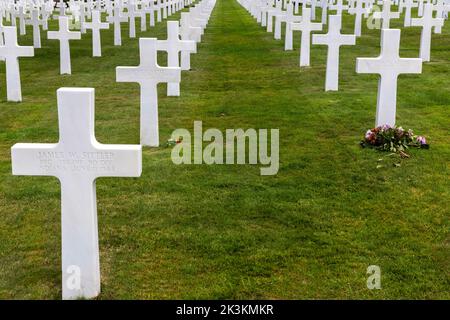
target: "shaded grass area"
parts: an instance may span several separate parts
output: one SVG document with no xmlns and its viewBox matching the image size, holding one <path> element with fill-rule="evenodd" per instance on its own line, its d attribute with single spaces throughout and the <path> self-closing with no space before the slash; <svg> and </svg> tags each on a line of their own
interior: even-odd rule
<svg viewBox="0 0 450 320">
<path fill-rule="evenodd" d="M 280 172 L 274 177 L 260 177 L 258 165 L 173 165 L 168 148 L 144 149 L 142 178 L 106 178 L 97 180 L 97 189 L 102 280 L 102 298 L 173 299 L 287 298 L 440 299 L 449 298 L 449 181 L 448 109 L 450 105 L 449 22 L 432 41 L 432 62 L 425 64 L 422 75 L 403 75 L 399 80 L 397 123 L 426 136 L 432 145 L 429 151 L 411 150 L 411 159 L 394 168 L 392 158 L 371 150 L 362 150 L 358 144 L 364 132 L 374 124 L 378 76 L 355 74 L 355 57 L 379 55 L 379 30 L 364 30 L 356 46 L 341 48 L 340 92 L 324 93 L 326 46 L 312 46 L 311 67 L 299 69 L 298 64 L 299 33 L 294 36 L 295 51 L 285 53 L 282 41 L 275 41 L 235 0 L 218 0 L 197 55 L 192 56 L 192 71 L 182 73 L 181 97 L 165 97 L 165 85 L 160 86 L 159 106 L 161 144 L 178 128 L 192 129 L 194 120 L 203 120 L 203 128 L 280 128 Z M 71 43 L 73 76 L 59 76 L 58 41 L 45 40 L 34 58 L 21 58 L 23 103 L 6 103 L 4 65 L 0 63 L 0 176 L 0 298 L 57 298 L 61 296 L 60 245 L 60 188 L 56 178 L 11 176 L 10 147 L 17 142 L 56 142 L 58 138 L 56 91 L 61 86 L 95 87 L 96 91 L 96 136 L 101 143 L 139 143 L 139 88 L 137 84 L 115 82 L 115 67 L 139 64 L 138 39 L 128 39 L 125 27 L 122 47 L 113 47 L 113 29 L 102 32 L 103 58 L 91 58 L 91 33 Z M 418 57 L 420 28 L 402 29 L 401 57 Z M 366 267 L 379 264 L 382 274 L 382 291 L 366 289 Z M 137 36 L 165 38 L 165 21 Z M 343 33 L 353 33 L 353 16 L 344 15 Z M 21 45 L 32 45 L 31 28 L 27 36 L 19 39 Z M 402 27 L 402 20 L 392 20 L 391 27 Z M 160 63 L 164 65 L 165 55 L 160 55 Z"/>
</svg>

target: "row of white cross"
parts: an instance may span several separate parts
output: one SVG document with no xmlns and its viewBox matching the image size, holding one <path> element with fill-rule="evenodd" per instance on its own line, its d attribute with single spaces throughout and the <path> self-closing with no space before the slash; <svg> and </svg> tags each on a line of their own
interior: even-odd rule
<svg viewBox="0 0 450 320">
<path fill-rule="evenodd" d="M 115 36 L 115 45 L 121 45 L 120 23 L 124 22 L 130 22 L 129 35 L 132 38 L 136 36 L 135 26 L 136 18 L 139 17 L 141 21 L 141 31 L 147 31 L 147 16 L 150 15 L 150 27 L 155 26 L 155 12 L 159 22 L 185 7 L 185 5 L 190 5 L 193 0 L 129 0 L 126 2 L 119 0 L 90 0 L 87 4 L 83 1 L 79 0 L 70 0 L 68 10 L 62 2 L 58 2 L 59 6 L 59 14 L 55 14 L 55 6 L 53 0 L 34 1 L 22 0 L 15 2 L 12 0 L 4 1 L 0 5 L 0 12 L 1 16 L 5 16 L 6 21 L 11 22 L 14 27 L 19 19 L 20 31 L 21 36 L 26 34 L 26 30 L 25 26 L 28 24 L 33 26 L 33 44 L 34 48 L 41 48 L 40 27 L 44 30 L 48 30 L 48 21 L 50 18 L 57 19 L 62 16 L 69 17 L 71 25 L 78 25 L 81 33 L 86 33 L 86 20 L 91 18 L 93 10 L 106 13 L 108 22 L 114 24 Z"/>
<path fill-rule="evenodd" d="M 94 298 L 100 293 L 100 271 L 95 181 L 100 177 L 140 177 L 142 169 L 142 144 L 158 145 L 157 123 L 158 119 L 156 85 L 161 82 L 172 84 L 179 84 L 181 69 L 178 60 L 178 52 L 187 53 L 194 51 L 214 7 L 216 0 L 204 0 L 187 12 L 183 12 L 181 19 L 191 27 L 187 34 L 188 40 L 180 40 L 178 33 L 179 23 L 175 21 L 168 21 L 168 39 L 161 41 L 154 38 L 140 38 L 140 65 L 136 67 L 117 67 L 117 81 L 138 82 L 141 87 L 141 145 L 106 145 L 96 141 L 94 130 L 94 88 L 60 88 L 57 92 L 59 127 L 59 142 L 54 144 L 18 143 L 11 148 L 12 168 L 13 175 L 26 175 L 53 176 L 59 179 L 61 187 L 62 261 L 62 299 Z M 167 51 L 169 56 L 169 67 L 161 67 L 157 65 L 157 50 Z M 202 27 L 191 26 L 189 19 L 195 19 Z M 16 27 L 9 27 L 5 34 L 12 34 Z M 189 69 L 189 61 L 185 61 L 184 69 Z M 170 86 L 175 93 L 178 89 L 174 86 Z"/>
<path fill-rule="evenodd" d="M 420 18 L 411 18 L 411 8 L 415 5 L 422 6 L 412 0 L 400 0 L 399 12 L 391 12 L 391 6 L 396 1 L 382 0 L 382 10 L 374 13 L 374 18 L 382 20 L 381 33 L 381 55 L 376 58 L 356 58 L 356 73 L 375 73 L 380 75 L 376 117 L 375 125 L 395 125 L 396 113 L 397 79 L 400 74 L 415 73 L 422 73 L 422 62 L 430 61 L 431 41 L 432 29 L 436 33 L 440 33 L 445 20 L 445 15 L 450 9 L 450 5 L 444 5 L 442 0 L 437 0 L 436 5 L 430 2 L 423 5 L 423 10 Z M 281 39 L 281 26 L 285 22 L 285 50 L 293 50 L 293 31 L 301 31 L 300 54 L 300 67 L 310 66 L 310 55 L 311 35 L 312 31 L 321 31 L 324 24 L 329 23 L 327 34 L 312 34 L 312 44 L 328 46 L 325 91 L 338 91 L 340 45 L 355 45 L 357 37 L 361 35 L 361 23 L 363 15 L 369 16 L 375 6 L 375 0 L 350 0 L 346 6 L 342 0 L 337 0 L 336 4 L 324 0 L 321 5 L 323 14 L 320 22 L 315 22 L 316 0 L 292 1 L 286 3 L 281 0 L 238 0 L 241 5 L 246 8 L 261 25 L 266 27 L 268 32 L 272 32 L 274 19 L 275 21 L 274 39 Z M 399 58 L 400 42 L 400 29 L 389 29 L 391 19 L 399 18 L 405 8 L 405 25 L 422 27 L 419 58 Z M 341 34 L 342 13 L 347 10 L 351 14 L 355 15 L 355 34 Z M 295 15 L 299 8 L 299 2 L 302 8 L 302 15 Z M 332 10 L 336 11 L 336 15 L 330 15 L 328 20 L 328 12 Z"/>
<path fill-rule="evenodd" d="M 132 17 L 135 7 L 142 11 L 141 20 L 145 22 L 145 17 L 147 13 L 147 8 L 156 6 L 153 1 L 135 2 L 135 0 L 128 0 L 126 13 L 122 13 L 123 2 L 118 0 L 107 2 L 114 6 L 114 10 L 107 10 L 103 7 L 98 5 L 100 0 L 92 1 L 86 16 L 91 16 L 91 21 L 87 22 L 84 18 L 79 26 L 82 31 L 70 31 L 73 15 L 67 15 L 66 10 L 61 10 L 59 15 L 54 15 L 58 19 L 59 31 L 48 31 L 47 35 L 48 39 L 60 41 L 60 74 L 71 74 L 70 40 L 81 40 L 81 34 L 88 29 L 92 30 L 92 57 L 101 57 L 101 35 L 100 30 L 109 28 L 109 24 L 101 21 L 101 15 L 103 11 L 114 13 L 109 20 L 114 24 L 114 39 L 115 45 L 121 45 L 121 22 L 124 22 L 119 17 L 125 16 L 129 18 L 130 31 L 135 23 Z M 17 44 L 16 23 L 16 16 L 9 14 L 11 26 L 3 26 L 1 15 L 0 20 L 0 59 L 6 60 L 7 68 L 7 101 L 22 101 L 22 97 L 18 57 L 27 57 L 34 56 L 34 49 L 41 47 L 40 27 L 42 23 L 40 15 L 50 18 L 53 11 L 53 1 L 41 3 L 41 7 L 35 7 L 25 10 L 27 2 L 20 2 L 16 5 L 20 8 L 18 12 L 23 13 L 29 11 L 31 15 L 30 22 L 33 26 L 33 47 L 22 47 Z M 157 12 L 167 12 L 167 14 L 158 14 L 158 20 L 169 16 L 173 13 L 184 8 L 185 3 L 190 6 L 193 0 L 170 1 L 162 2 L 178 4 L 172 8 L 171 4 L 163 7 L 159 5 Z M 182 20 L 180 31 L 182 40 L 187 40 L 191 32 L 191 26 L 197 26 L 197 19 L 193 19 L 191 25 Z M 182 58 L 182 65 L 186 71 L 189 65 L 189 56 L 184 54 Z M 174 30 L 172 26 L 169 31 L 170 36 L 169 41 L 174 39 Z M 25 20 L 26 14 L 18 15 L 20 21 Z M 51 10 L 47 11 L 43 9 L 50 3 Z M 74 2 L 84 7 L 84 1 Z M 154 20 L 150 19 L 150 26 L 154 25 Z M 8 8 L 15 12 L 13 6 Z M 47 12 L 48 16 L 41 13 Z M 60 8 L 65 8 L 62 4 Z"/>
</svg>

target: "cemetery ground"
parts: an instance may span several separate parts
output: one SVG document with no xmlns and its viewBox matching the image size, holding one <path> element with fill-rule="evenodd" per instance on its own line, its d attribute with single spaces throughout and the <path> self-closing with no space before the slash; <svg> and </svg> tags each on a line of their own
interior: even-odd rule
<svg viewBox="0 0 450 320">
<path fill-rule="evenodd" d="M 310 68 L 298 68 L 299 33 L 295 32 L 294 51 L 284 52 L 283 41 L 276 41 L 235 0 L 218 0 L 197 53 L 191 57 L 192 71 L 182 73 L 181 97 L 166 97 L 164 84 L 159 87 L 160 148 L 144 148 L 142 178 L 102 178 L 97 181 L 97 191 L 102 287 L 101 299 L 243 299 L 266 298 L 304 299 L 313 298 L 398 299 L 449 299 L 449 170 L 448 109 L 450 105 L 450 23 L 446 23 L 441 34 L 433 34 L 431 63 L 424 63 L 422 75 L 400 75 L 398 87 L 397 124 L 427 137 L 431 150 L 409 150 L 410 158 L 406 159 L 360 147 L 359 142 L 367 129 L 374 126 L 378 76 L 355 74 L 355 57 L 374 57 L 379 55 L 380 30 L 369 30 L 363 23 L 363 35 L 353 47 L 341 47 L 340 92 L 324 92 L 326 46 L 312 46 Z M 36 57 L 20 59 L 24 102 L 6 103 L 4 63 L 0 63 L 0 217 L 0 298 L 33 298 L 58 299 L 61 295 L 60 244 L 60 186 L 56 178 L 11 176 L 10 146 L 18 142 L 58 142 L 56 90 L 61 87 L 94 87 L 96 96 L 96 136 L 99 142 L 111 144 L 139 144 L 139 86 L 132 83 L 115 83 L 115 67 L 139 65 L 138 39 L 128 39 L 128 29 L 122 28 L 123 46 L 113 47 L 113 29 L 109 30 L 102 32 L 102 58 L 91 58 L 91 33 L 84 34 L 81 41 L 71 41 L 72 76 L 59 76 L 59 42 L 49 40 L 42 31 L 42 48 L 35 51 Z M 181 128 L 192 130 L 194 120 L 203 120 L 203 129 L 280 128 L 280 170 L 276 176 L 260 176 L 259 165 L 174 165 L 170 159 L 171 147 L 163 147 L 173 130 Z M 401 57 L 418 57 L 421 28 L 403 28 L 401 42 Z M 381 267 L 381 290 L 368 290 L 366 269 L 370 264 Z M 137 36 L 166 38 L 164 21 L 142 33 L 137 21 Z M 343 16 L 343 33 L 353 33 L 353 16 Z M 32 45 L 32 33 L 29 25 L 26 36 L 19 39 L 19 45 Z M 391 20 L 391 28 L 402 28 L 403 20 Z M 159 65 L 164 65 L 165 56 L 161 53 Z M 55 30 L 57 22 L 51 21 L 50 29 Z M 178 19 L 179 13 L 168 19 Z"/>
</svg>

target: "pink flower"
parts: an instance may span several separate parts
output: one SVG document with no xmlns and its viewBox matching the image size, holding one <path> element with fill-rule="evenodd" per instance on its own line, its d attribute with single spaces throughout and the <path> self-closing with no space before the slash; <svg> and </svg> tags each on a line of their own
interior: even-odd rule
<svg viewBox="0 0 450 320">
<path fill-rule="evenodd" d="M 417 136 L 416 141 L 423 145 L 424 144 L 426 144 L 426 138 L 422 136 Z"/>
</svg>

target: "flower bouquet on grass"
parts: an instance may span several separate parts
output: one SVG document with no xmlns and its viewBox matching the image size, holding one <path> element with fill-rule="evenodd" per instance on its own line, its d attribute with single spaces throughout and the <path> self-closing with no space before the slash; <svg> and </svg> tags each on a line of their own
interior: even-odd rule
<svg viewBox="0 0 450 320">
<path fill-rule="evenodd" d="M 183 137 L 181 136 L 177 139 L 168 139 L 165 145 L 165 147 L 172 147 L 182 142 L 183 141 Z"/>
<path fill-rule="evenodd" d="M 428 149 L 430 145 L 428 145 L 424 136 L 416 136 L 411 129 L 406 131 L 401 127 L 392 127 L 388 125 L 384 125 L 368 130 L 365 135 L 364 138 L 360 143 L 362 147 L 368 147 L 383 151 L 398 153 L 403 157 L 409 157 L 409 155 L 405 153 L 405 150 L 409 148 L 421 148 Z"/>
</svg>

